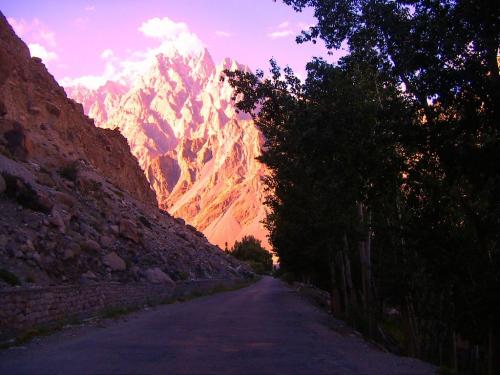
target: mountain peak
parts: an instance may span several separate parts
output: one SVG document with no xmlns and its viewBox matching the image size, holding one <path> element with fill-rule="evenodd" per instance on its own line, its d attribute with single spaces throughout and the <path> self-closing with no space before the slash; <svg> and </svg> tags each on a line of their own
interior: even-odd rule
<svg viewBox="0 0 500 375">
<path fill-rule="evenodd" d="M 180 216 L 206 234 L 209 239 L 223 247 L 226 243 L 231 244 L 245 235 L 252 234 L 260 239 L 268 246 L 266 232 L 261 223 L 266 214 L 262 203 L 264 194 L 260 176 L 265 175 L 265 167 L 255 161 L 261 150 L 261 135 L 249 117 L 238 114 L 231 99 L 233 90 L 228 84 L 222 84 L 218 78 L 224 69 L 249 71 L 248 67 L 228 57 L 215 66 L 209 51 L 205 48 L 186 50 L 172 48 L 158 50 L 155 55 L 151 55 L 144 73 L 138 75 L 135 83 L 119 95 L 98 95 L 83 97 L 85 111 L 95 119 L 98 126 L 114 129 L 118 127 L 129 143 L 132 152 L 137 158 L 158 198 L 160 207 Z"/>
</svg>

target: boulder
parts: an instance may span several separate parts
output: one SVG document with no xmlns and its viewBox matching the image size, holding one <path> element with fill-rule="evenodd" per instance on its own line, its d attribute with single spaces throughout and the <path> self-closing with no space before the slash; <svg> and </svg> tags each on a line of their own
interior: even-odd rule
<svg viewBox="0 0 500 375">
<path fill-rule="evenodd" d="M 62 192 L 57 191 L 53 193 L 53 201 L 58 204 L 66 207 L 70 209 L 74 208 L 77 204 L 78 203 L 77 199 L 72 196 L 72 195 Z"/>
<path fill-rule="evenodd" d="M 66 232 L 66 228 L 64 220 L 62 214 L 57 206 L 53 206 L 49 220 L 50 224 L 51 224 L 57 227 L 61 233 L 65 233 Z"/>
<path fill-rule="evenodd" d="M 39 265 L 42 265 L 42 259 L 39 253 L 38 252 L 34 252 L 31 254 L 31 258 Z"/>
<path fill-rule="evenodd" d="M 60 108 L 51 102 L 46 102 L 45 106 L 47 111 L 51 114 L 57 117 L 59 117 L 61 113 L 61 112 Z"/>
<path fill-rule="evenodd" d="M 58 250 L 59 252 L 63 252 L 63 259 L 68 260 L 66 259 L 71 259 L 80 254 L 81 250 L 81 248 L 79 244 L 73 241 L 68 238 L 65 238 L 65 239 Z"/>
<path fill-rule="evenodd" d="M 36 200 L 39 211 L 40 210 L 44 212 L 49 212 L 53 209 L 54 205 L 54 203 L 50 196 L 46 193 L 42 191 L 37 191 L 36 194 Z"/>
<path fill-rule="evenodd" d="M 110 225 L 110 231 L 115 235 L 119 235 L 120 231 L 119 230 L 119 226 L 117 225 Z"/>
<path fill-rule="evenodd" d="M 133 221 L 128 219 L 121 219 L 119 225 L 119 231 L 121 236 L 130 240 L 136 243 L 139 243 L 141 239 L 141 234 L 142 234 Z"/>
<path fill-rule="evenodd" d="M 85 250 L 89 252 L 93 252 L 97 253 L 101 251 L 101 246 L 95 241 L 91 239 L 86 239 L 82 244 L 82 246 Z"/>
<path fill-rule="evenodd" d="M 152 283 L 159 284 L 167 284 L 170 286 L 175 286 L 175 282 L 165 273 L 159 268 L 158 267 L 154 267 L 154 268 L 147 269 L 145 273 L 147 280 Z"/>
<path fill-rule="evenodd" d="M 91 271 L 89 270 L 81 275 L 80 278 L 80 283 L 82 284 L 86 284 L 94 282 L 97 280 L 97 276 Z"/>
<path fill-rule="evenodd" d="M 69 248 L 68 248 L 64 250 L 63 259 L 66 260 L 74 258 L 76 255 L 76 254 L 73 249 Z"/>
<path fill-rule="evenodd" d="M 97 277 L 93 272 L 89 270 L 89 271 L 86 272 L 81 275 L 84 277 L 90 279 L 96 279 Z"/>
<path fill-rule="evenodd" d="M 102 246 L 106 248 L 112 248 L 114 244 L 114 240 L 113 237 L 105 235 L 101 235 L 99 240 L 101 245 Z"/>
<path fill-rule="evenodd" d="M 126 264 L 124 260 L 118 255 L 114 252 L 112 252 L 103 257 L 103 263 L 114 271 L 122 271 L 126 270 Z"/>
</svg>

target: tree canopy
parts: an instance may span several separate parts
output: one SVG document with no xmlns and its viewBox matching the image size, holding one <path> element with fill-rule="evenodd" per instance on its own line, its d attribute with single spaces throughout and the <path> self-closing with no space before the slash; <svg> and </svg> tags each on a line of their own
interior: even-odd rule
<svg viewBox="0 0 500 375">
<path fill-rule="evenodd" d="M 272 272 L 273 265 L 271 253 L 262 247 L 261 242 L 252 235 L 242 237 L 241 241 L 236 241 L 233 247 L 229 252 L 232 255 L 237 258 L 250 264 L 254 272 L 261 274 L 268 274 Z"/>
<path fill-rule="evenodd" d="M 330 50 L 347 43 L 349 54 L 333 65 L 317 58 L 307 65 L 307 79 L 302 83 L 288 67 L 283 70 L 272 60 L 269 75 L 227 71 L 226 75 L 235 89 L 238 109 L 251 113 L 265 138 L 264 152 L 259 159 L 269 167 L 267 205 L 271 208 L 265 224 L 270 231 L 270 241 L 280 258 L 281 267 L 303 281 L 310 281 L 330 291 L 335 312 L 375 336 L 384 336 L 385 310 L 393 306 L 400 312 L 407 353 L 454 367 L 475 366 L 474 371 L 493 371 L 494 343 L 500 336 L 500 251 L 499 247 L 500 221 L 499 125 L 500 79 L 496 58 L 500 40 L 500 9 L 494 2 L 354 0 L 283 0 L 297 11 L 312 6 L 318 23 L 296 38 L 299 43 L 323 39 Z M 457 335 L 468 342 L 471 353 L 475 350 L 489 368 L 468 364 L 456 353 Z"/>
</svg>

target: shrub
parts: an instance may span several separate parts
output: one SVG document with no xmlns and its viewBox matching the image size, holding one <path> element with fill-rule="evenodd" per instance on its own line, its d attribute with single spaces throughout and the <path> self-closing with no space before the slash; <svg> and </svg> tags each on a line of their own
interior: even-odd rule
<svg viewBox="0 0 500 375">
<path fill-rule="evenodd" d="M 230 254 L 239 259 L 248 263 L 257 274 L 270 274 L 272 271 L 272 254 L 265 250 L 262 246 L 260 241 L 251 235 L 249 236 L 244 236 L 241 241 L 236 241 L 230 253 Z"/>
<path fill-rule="evenodd" d="M 78 162 L 74 161 L 69 163 L 66 166 L 62 167 L 59 171 L 59 173 L 62 177 L 74 182 L 76 180 L 78 173 Z"/>
<path fill-rule="evenodd" d="M 6 184 L 6 190 L 5 192 L 8 197 L 12 199 L 15 199 L 17 203 L 23 207 L 36 211 L 46 212 L 50 209 L 39 199 L 39 197 L 37 193 L 30 184 L 26 183 L 18 177 L 7 174 L 3 174 Z"/>
<path fill-rule="evenodd" d="M 139 220 L 142 224 L 150 229 L 152 228 L 152 225 L 146 217 L 142 216 L 141 217 L 140 215 Z"/>
<path fill-rule="evenodd" d="M 21 284 L 20 281 L 16 275 L 6 270 L 2 269 L 0 269 L 0 279 L 12 286 L 20 285 Z"/>
</svg>

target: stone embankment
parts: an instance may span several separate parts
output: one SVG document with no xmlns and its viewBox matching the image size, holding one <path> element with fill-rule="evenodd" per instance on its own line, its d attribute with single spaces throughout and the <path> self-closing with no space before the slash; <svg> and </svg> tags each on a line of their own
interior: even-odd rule
<svg viewBox="0 0 500 375">
<path fill-rule="evenodd" d="M 0 339 L 7 339 L 14 336 L 20 332 L 27 331 L 36 327 L 47 327 L 59 325 L 63 323 L 88 318 L 113 309 L 135 309 L 143 306 L 169 302 L 194 295 L 206 294 L 214 291 L 233 288 L 250 280 L 239 279 L 205 279 L 207 280 L 186 281 L 168 285 L 156 283 L 134 283 L 102 282 L 83 285 L 75 285 L 36 287 L 6 288 L 0 291 Z"/>
</svg>

